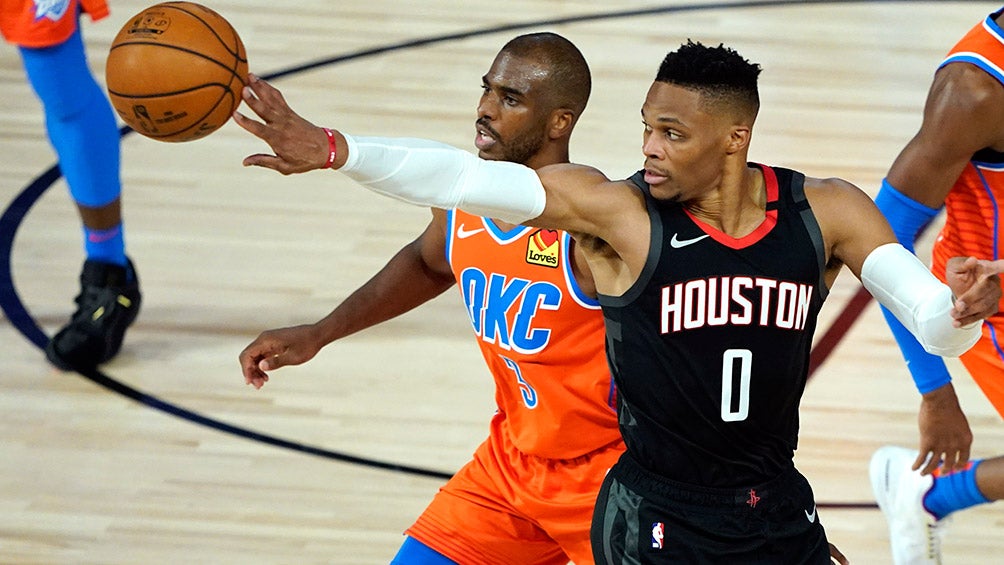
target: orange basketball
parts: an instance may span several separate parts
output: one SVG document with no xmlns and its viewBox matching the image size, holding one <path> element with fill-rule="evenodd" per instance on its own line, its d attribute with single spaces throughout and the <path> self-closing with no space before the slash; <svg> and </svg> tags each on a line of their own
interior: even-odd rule
<svg viewBox="0 0 1004 565">
<path fill-rule="evenodd" d="M 180 1 L 160 3 L 147 8 L 129 20 L 113 39 L 106 65 L 106 83 L 111 102 L 118 114 L 130 127 L 146 137 L 165 142 L 185 142 L 205 137 L 225 124 L 241 102 L 241 91 L 246 82 L 248 66 L 244 44 L 230 23 L 215 11 L 195 3 Z"/>
</svg>

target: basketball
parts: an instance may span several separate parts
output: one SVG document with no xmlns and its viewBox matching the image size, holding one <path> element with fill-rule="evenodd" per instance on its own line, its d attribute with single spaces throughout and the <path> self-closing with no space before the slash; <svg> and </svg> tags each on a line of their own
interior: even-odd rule
<svg viewBox="0 0 1004 565">
<path fill-rule="evenodd" d="M 148 7 L 130 19 L 121 29 L 112 42 L 106 64 L 106 84 L 111 103 L 122 120 L 138 133 L 155 140 L 167 142 L 187 142 L 205 137 L 225 124 L 239 105 L 249 69 L 245 49 L 238 34 L 226 19 L 211 9 L 195 3 L 179 1 L 161 3 Z"/>
</svg>

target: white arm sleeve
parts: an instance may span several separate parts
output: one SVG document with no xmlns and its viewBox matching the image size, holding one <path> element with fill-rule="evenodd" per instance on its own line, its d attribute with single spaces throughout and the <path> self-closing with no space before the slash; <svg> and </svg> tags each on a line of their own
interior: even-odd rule
<svg viewBox="0 0 1004 565">
<path fill-rule="evenodd" d="M 352 137 L 343 133 L 348 147 L 347 162 L 339 170 L 357 182 L 374 191 L 408 203 L 446 209 L 458 208 L 477 215 L 491 217 L 518 224 L 541 215 L 544 209 L 545 191 L 535 171 L 522 165 L 509 162 L 483 160 L 465 151 L 433 141 L 409 138 Z"/>
<path fill-rule="evenodd" d="M 868 255 L 861 269 L 861 280 L 865 288 L 902 323 L 918 340 L 927 352 L 938 356 L 953 357 L 961 355 L 974 345 L 981 335 L 981 325 L 977 323 L 961 328 L 954 328 L 951 313 L 953 302 L 951 290 L 937 279 L 918 258 L 897 243 L 890 243 L 877 248 Z"/>
</svg>

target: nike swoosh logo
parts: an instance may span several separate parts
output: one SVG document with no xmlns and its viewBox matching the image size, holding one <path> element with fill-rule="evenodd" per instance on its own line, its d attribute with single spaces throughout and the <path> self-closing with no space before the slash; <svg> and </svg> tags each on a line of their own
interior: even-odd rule
<svg viewBox="0 0 1004 565">
<path fill-rule="evenodd" d="M 671 247 L 676 248 L 682 248 L 702 240 L 710 236 L 707 234 L 690 239 L 682 240 L 678 239 L 678 234 L 674 233 L 670 242 Z"/>
<path fill-rule="evenodd" d="M 471 230 L 465 230 L 464 225 L 465 224 L 461 224 L 457 230 L 456 236 L 460 239 L 464 239 L 485 231 L 484 228 L 480 228 Z"/>
<path fill-rule="evenodd" d="M 808 511 L 804 511 L 806 516 L 806 517 L 810 523 L 814 523 L 815 522 L 817 510 L 815 505 L 814 505 L 811 513 Z"/>
</svg>

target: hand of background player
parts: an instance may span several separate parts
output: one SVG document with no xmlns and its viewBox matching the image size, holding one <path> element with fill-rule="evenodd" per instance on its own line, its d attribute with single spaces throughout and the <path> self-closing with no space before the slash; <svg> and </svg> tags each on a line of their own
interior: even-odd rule
<svg viewBox="0 0 1004 565">
<path fill-rule="evenodd" d="M 258 166 L 268 168 L 286 175 L 324 168 L 328 164 L 329 152 L 328 137 L 324 130 L 298 115 L 290 108 L 279 90 L 253 74 L 249 74 L 248 86 L 243 89 L 243 100 L 265 123 L 259 122 L 235 111 L 232 117 L 239 126 L 267 143 L 275 154 L 253 154 L 243 160 L 243 166 Z"/>
<path fill-rule="evenodd" d="M 258 390 L 270 379 L 265 372 L 291 365 L 299 365 L 313 358 L 321 348 L 314 325 L 301 325 L 292 327 L 269 330 L 262 333 L 240 353 L 239 359 L 246 384 L 251 384 Z"/>
<path fill-rule="evenodd" d="M 967 326 L 980 321 L 998 312 L 1001 295 L 1000 273 L 1004 270 L 1004 260 L 993 261 L 979 260 L 972 257 L 952 257 L 946 265 L 946 280 L 956 299 L 955 308 L 952 313 L 955 320 L 955 327 Z"/>
<path fill-rule="evenodd" d="M 942 465 L 942 471 L 948 473 L 961 469 L 968 463 L 973 436 L 967 419 L 960 406 L 952 384 L 949 383 L 923 395 L 918 417 L 920 434 L 919 455 L 912 467 L 915 470 L 920 469 L 922 475 L 927 475 Z"/>
</svg>

